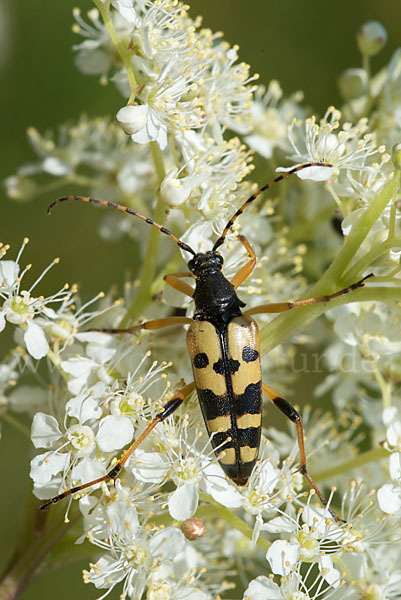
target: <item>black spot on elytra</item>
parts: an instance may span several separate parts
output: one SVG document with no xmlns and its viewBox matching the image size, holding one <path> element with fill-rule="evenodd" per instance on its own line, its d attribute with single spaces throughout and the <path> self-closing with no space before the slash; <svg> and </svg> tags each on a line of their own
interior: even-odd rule
<svg viewBox="0 0 401 600">
<path fill-rule="evenodd" d="M 240 366 L 240 362 L 234 359 L 230 358 L 228 362 L 228 367 L 229 373 L 233 374 L 237 372 Z M 224 375 L 224 362 L 221 358 L 213 365 L 213 369 L 217 374 Z"/>
<path fill-rule="evenodd" d="M 220 416 L 225 416 L 230 414 L 230 400 L 227 395 L 219 396 L 215 394 L 212 390 L 206 389 L 198 389 L 197 392 L 201 406 L 204 418 L 208 420 L 214 419 Z"/>
<path fill-rule="evenodd" d="M 223 375 L 224 373 L 224 361 L 221 359 L 218 360 L 218 361 L 213 364 L 213 370 L 218 374 Z"/>
<path fill-rule="evenodd" d="M 248 346 L 245 346 L 242 351 L 242 357 L 244 361 L 248 363 L 257 360 L 259 357 L 259 352 L 256 350 Z"/>
<path fill-rule="evenodd" d="M 208 366 L 209 362 L 208 356 L 204 353 L 199 353 L 193 358 L 193 363 L 196 368 L 200 369 L 204 368 Z"/>
<path fill-rule="evenodd" d="M 238 417 L 242 416 L 245 414 L 261 414 L 261 396 L 262 388 L 261 381 L 249 384 L 246 388 L 243 394 L 236 397 L 236 402 L 235 407 L 236 413 Z"/>
</svg>

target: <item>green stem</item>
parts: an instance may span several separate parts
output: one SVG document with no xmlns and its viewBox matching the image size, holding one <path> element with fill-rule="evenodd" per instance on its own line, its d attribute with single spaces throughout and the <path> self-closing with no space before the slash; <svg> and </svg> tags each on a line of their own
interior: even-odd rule
<svg viewBox="0 0 401 600">
<path fill-rule="evenodd" d="M 369 232 L 379 218 L 389 202 L 392 198 L 396 189 L 396 176 L 391 181 L 387 183 L 383 189 L 366 209 L 352 229 L 351 233 L 346 239 L 340 252 L 317 284 L 311 288 L 311 292 L 312 296 L 321 295 L 323 291 L 340 282 L 343 275 L 367 236 Z"/>
<path fill-rule="evenodd" d="M 375 462 L 386 457 L 390 454 L 385 449 L 380 447 L 365 452 L 355 457 L 336 466 L 313 474 L 313 480 L 316 482 L 333 479 L 337 476 L 358 468 L 372 462 Z"/>
<path fill-rule="evenodd" d="M 157 265 L 158 251 L 160 240 L 160 231 L 156 228 L 151 226 L 145 257 L 141 271 L 140 282 L 141 283 L 139 291 L 130 307 L 129 307 L 126 315 L 119 325 L 121 328 L 126 327 L 133 317 L 138 318 L 151 299 L 151 288 L 155 275 Z M 164 178 L 166 174 L 160 149 L 156 142 L 151 142 L 150 147 L 158 179 L 160 183 Z M 154 220 L 161 225 L 164 222 L 165 212 L 165 206 L 158 193 L 156 209 L 154 215 Z"/>
<path fill-rule="evenodd" d="M 393 202 L 393 203 L 390 210 L 390 216 L 389 227 L 388 238 L 389 240 L 395 237 L 396 216 L 397 211 L 395 202 Z"/>
<path fill-rule="evenodd" d="M 69 530 L 74 525 L 76 520 L 72 521 L 67 525 L 61 520 L 57 518 L 52 518 L 50 523 L 44 528 L 39 537 L 34 538 L 34 540 L 21 554 L 17 555 L 2 578 L 0 584 L 0 600 L 15 600 L 25 589 L 32 581 L 46 558 L 59 541 Z"/>
<path fill-rule="evenodd" d="M 334 289 L 343 287 L 355 281 L 344 280 L 344 274 L 369 232 L 384 210 L 397 188 L 398 177 L 394 177 L 383 189 L 365 210 L 345 241 L 343 247 L 333 262 L 317 283 L 308 292 L 308 297 L 314 297 L 326 294 Z M 328 304 L 315 304 L 283 313 L 261 330 L 261 353 L 266 353 L 294 333 L 301 330 L 311 321 L 323 313 L 329 308 L 333 308 L 350 302 L 365 300 L 367 288 L 356 290 L 351 293 L 333 300 Z M 375 288 L 375 294 L 369 296 L 374 300 L 383 301 L 378 288 Z M 385 291 L 384 296 L 390 298 Z"/>
<path fill-rule="evenodd" d="M 252 541 L 253 529 L 231 510 L 218 503 L 210 496 L 208 494 L 200 493 L 199 495 L 201 500 L 208 502 L 208 504 L 200 506 L 197 511 L 196 516 L 203 517 L 220 518 L 239 531 L 248 539 Z M 270 542 L 262 537 L 260 535 L 256 543 L 265 553 L 270 547 Z"/>
<path fill-rule="evenodd" d="M 401 302 L 401 288 L 389 287 L 366 287 L 352 292 L 334 299 L 327 303 L 317 303 L 304 307 L 296 308 L 281 315 L 264 327 L 261 336 L 261 350 L 262 356 L 295 333 L 303 329 L 312 321 L 330 309 L 350 303 L 354 302 L 373 301 L 382 302 L 394 308 L 394 302 Z"/>
<path fill-rule="evenodd" d="M 131 95 L 128 101 L 129 104 L 134 102 L 136 95 L 136 91 L 138 87 L 132 66 L 130 53 L 116 33 L 113 22 L 110 15 L 110 2 L 108 1 L 104 3 L 100 0 L 94 0 L 95 4 L 102 16 L 104 23 L 112 41 L 125 66 L 128 80 L 131 90 Z"/>
<path fill-rule="evenodd" d="M 326 183 L 326 187 L 332 197 L 336 203 L 342 214 L 344 211 L 344 209 L 343 204 L 334 189 L 331 183 Z"/>
<path fill-rule="evenodd" d="M 380 388 L 382 395 L 382 399 L 383 409 L 391 407 L 391 383 L 387 382 L 377 367 L 377 365 L 372 361 L 371 365 L 373 373 Z"/>
<path fill-rule="evenodd" d="M 365 272 L 365 270 L 384 254 L 393 248 L 401 248 L 401 238 L 391 238 L 389 237 L 386 241 L 373 248 L 354 264 L 347 272 L 347 278 L 351 281 L 358 279 L 359 274 Z"/>
</svg>

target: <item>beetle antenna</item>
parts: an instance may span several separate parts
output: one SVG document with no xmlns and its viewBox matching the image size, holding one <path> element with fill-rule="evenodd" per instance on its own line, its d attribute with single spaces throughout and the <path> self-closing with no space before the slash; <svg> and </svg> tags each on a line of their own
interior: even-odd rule
<svg viewBox="0 0 401 600">
<path fill-rule="evenodd" d="M 196 255 L 195 251 L 187 244 L 179 239 L 171 232 L 169 230 L 152 219 L 141 214 L 128 207 L 108 201 L 96 199 L 91 197 L 75 196 L 65 196 L 67 197 L 62 197 L 52 202 L 47 209 L 47 213 L 50 214 L 54 206 L 62 202 L 74 200 L 89 203 L 98 204 L 96 205 L 106 206 L 137 217 L 150 225 L 154 226 L 159 229 L 160 232 L 167 235 L 183 250 L 190 253 L 194 256 Z"/>
<path fill-rule="evenodd" d="M 303 169 L 316 166 L 323 167 L 332 167 L 333 165 L 321 162 L 309 162 L 309 163 L 297 166 L 288 171 L 283 173 L 267 183 L 246 200 L 227 223 L 221 235 L 214 245 L 212 251 L 216 251 L 224 242 L 226 236 L 235 221 L 244 211 L 248 204 L 252 202 L 261 194 L 272 186 L 293 174 Z"/>
</svg>

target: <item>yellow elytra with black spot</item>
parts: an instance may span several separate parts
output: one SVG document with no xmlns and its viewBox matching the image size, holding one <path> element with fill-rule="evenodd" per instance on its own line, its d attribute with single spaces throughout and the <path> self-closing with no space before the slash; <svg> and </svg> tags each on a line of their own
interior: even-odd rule
<svg viewBox="0 0 401 600">
<path fill-rule="evenodd" d="M 257 459 L 261 432 L 261 371 L 259 355 L 259 334 L 257 324 L 250 316 L 242 315 L 231 320 L 225 327 L 217 328 L 209 321 L 197 320 L 190 325 L 187 334 L 187 345 L 192 362 L 195 384 L 205 423 L 220 463 L 227 476 L 240 486 L 246 484 Z"/>
</svg>

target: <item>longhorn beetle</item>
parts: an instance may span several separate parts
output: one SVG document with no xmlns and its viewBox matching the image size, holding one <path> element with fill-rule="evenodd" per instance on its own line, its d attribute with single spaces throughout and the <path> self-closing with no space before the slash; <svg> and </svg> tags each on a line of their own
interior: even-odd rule
<svg viewBox="0 0 401 600">
<path fill-rule="evenodd" d="M 123 329 L 105 329 L 97 330 L 109 333 L 133 333 L 143 330 L 155 330 L 170 326 L 188 324 L 187 343 L 193 369 L 194 381 L 175 392 L 141 434 L 122 455 L 113 468 L 103 477 L 69 489 L 53 498 L 40 507 L 44 509 L 70 495 L 106 480 L 115 480 L 130 456 L 155 427 L 175 411 L 196 387 L 197 393 L 205 423 L 218 459 L 227 477 L 240 486 L 246 485 L 257 459 L 261 434 L 261 392 L 296 425 L 300 459 L 300 471 L 314 490 L 324 507 L 327 502 L 307 472 L 303 430 L 300 416 L 290 403 L 261 381 L 258 327 L 251 314 L 277 313 L 314 303 L 325 302 L 363 286 L 369 275 L 349 287 L 328 295 L 292 302 L 272 303 L 258 306 L 242 312 L 245 303 L 238 298 L 236 290 L 252 272 L 256 263 L 256 256 L 248 240 L 242 235 L 237 236 L 248 254 L 249 259 L 229 282 L 222 273 L 223 259 L 217 250 L 224 242 L 235 221 L 249 205 L 264 191 L 290 175 L 308 167 L 332 167 L 328 164 L 311 162 L 291 169 L 266 184 L 246 200 L 229 220 L 211 250 L 204 253 L 198 253 L 163 226 L 127 207 L 90 197 L 66 196 L 54 201 L 48 208 L 48 214 L 57 203 L 74 200 L 110 207 L 135 216 L 158 229 L 169 237 L 183 250 L 193 256 L 188 263 L 189 271 L 165 275 L 165 283 L 195 300 L 195 310 L 193 318 L 174 316 L 149 321 Z M 195 289 L 181 279 L 195 275 Z M 340 520 L 330 507 L 330 513 L 336 521 Z"/>
</svg>

